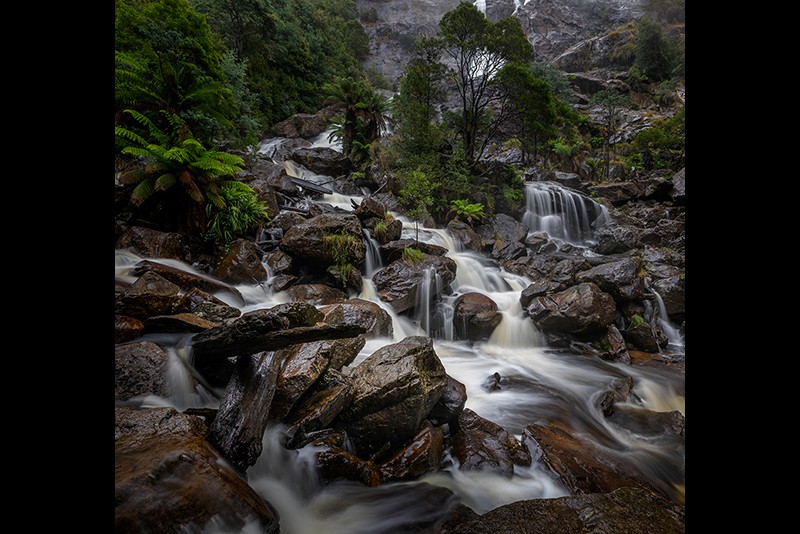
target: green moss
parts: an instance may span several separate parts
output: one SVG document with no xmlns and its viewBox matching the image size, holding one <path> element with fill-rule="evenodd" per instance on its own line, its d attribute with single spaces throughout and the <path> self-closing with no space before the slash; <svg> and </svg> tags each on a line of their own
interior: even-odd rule
<svg viewBox="0 0 800 534">
<path fill-rule="evenodd" d="M 402 259 L 407 262 L 413 265 L 419 264 L 424 261 L 424 254 L 419 250 L 413 247 L 405 247 L 402 252 Z"/>
</svg>

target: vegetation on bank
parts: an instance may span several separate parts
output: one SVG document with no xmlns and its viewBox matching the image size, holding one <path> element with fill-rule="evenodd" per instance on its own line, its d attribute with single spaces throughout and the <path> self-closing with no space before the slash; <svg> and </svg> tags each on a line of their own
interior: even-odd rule
<svg viewBox="0 0 800 534">
<path fill-rule="evenodd" d="M 466 1 L 441 17 L 438 34 L 419 41 L 399 83 L 399 93 L 390 101 L 377 91 L 360 65 L 370 48 L 354 0 L 116 0 L 115 37 L 115 132 L 119 174 L 119 183 L 130 185 L 130 207 L 152 225 L 186 232 L 199 243 L 224 246 L 273 217 L 252 189 L 226 186 L 245 165 L 234 153 L 256 144 L 271 125 L 297 112 L 313 113 L 325 106 L 335 106 L 334 132 L 361 178 L 378 170 L 392 174 L 389 190 L 416 221 L 431 217 L 441 223 L 455 217 L 470 223 L 500 212 L 512 213 L 521 208 L 524 185 L 520 169 L 529 165 L 581 174 L 587 180 L 604 181 L 635 176 L 636 170 L 679 170 L 685 163 L 685 109 L 662 118 L 652 117 L 648 126 L 633 137 L 621 137 L 622 109 L 652 104 L 674 109 L 676 87 L 682 86 L 684 73 L 683 20 L 684 0 L 650 0 L 645 7 L 645 17 L 632 26 L 633 39 L 618 55 L 630 58 L 626 95 L 612 90 L 597 92 L 588 104 L 602 111 L 600 118 L 591 120 L 574 99 L 568 78 L 548 65 L 533 61 L 533 51 L 516 17 L 492 22 Z M 499 164 L 494 156 L 511 148 L 518 155 Z M 384 138 L 391 123 L 393 134 Z"/>
</svg>

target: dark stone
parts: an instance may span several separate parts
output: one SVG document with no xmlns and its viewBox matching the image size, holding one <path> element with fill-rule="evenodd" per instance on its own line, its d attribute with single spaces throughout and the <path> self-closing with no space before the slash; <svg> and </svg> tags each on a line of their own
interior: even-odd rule
<svg viewBox="0 0 800 534">
<path fill-rule="evenodd" d="M 256 284 L 267 279 L 269 275 L 262 262 L 263 252 L 252 240 L 238 239 L 232 242 L 228 251 L 222 258 L 214 270 L 214 275 L 221 280 L 234 284 Z"/>
<path fill-rule="evenodd" d="M 169 357 L 168 353 L 158 345 L 150 341 L 141 341 L 115 346 L 115 401 L 125 401 L 138 396 L 153 395 L 163 397 L 168 397 L 170 393 L 168 384 L 166 379 Z"/>
</svg>

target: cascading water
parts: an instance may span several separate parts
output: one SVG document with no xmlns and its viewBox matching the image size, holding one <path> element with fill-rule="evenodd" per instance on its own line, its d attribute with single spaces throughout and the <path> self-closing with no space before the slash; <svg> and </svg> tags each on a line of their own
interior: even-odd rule
<svg viewBox="0 0 800 534">
<path fill-rule="evenodd" d="M 594 236 L 594 228 L 604 223 L 608 215 L 605 207 L 589 198 L 549 182 L 528 182 L 526 186 L 526 210 L 522 222 L 528 226 L 530 232 L 545 232 L 550 236 L 577 245 L 584 245 L 592 243 Z"/>
<path fill-rule="evenodd" d="M 684 449 L 666 434 L 653 434 L 653 430 L 633 431 L 606 418 L 596 400 L 616 380 L 629 376 L 635 380 L 631 400 L 620 404 L 620 410 L 634 415 L 643 410 L 685 412 L 684 378 L 666 369 L 627 365 L 575 354 L 553 353 L 523 311 L 519 300 L 520 292 L 532 282 L 525 277 L 512 274 L 476 254 L 461 249 L 445 229 L 419 228 L 420 241 L 445 247 L 447 256 L 456 261 L 457 271 L 451 294 L 438 296 L 444 327 L 431 329 L 430 308 L 426 310 L 427 317 L 400 315 L 378 297 L 369 271 L 379 269 L 377 264 L 366 265 L 360 298 L 377 303 L 392 317 L 393 336 L 370 339 L 349 367 L 353 368 L 379 348 L 413 335 L 432 335 L 434 347 L 448 374 L 466 386 L 468 408 L 520 438 L 526 425 L 560 420 L 584 430 L 583 438 L 613 455 L 619 462 L 633 465 L 654 485 L 669 493 L 683 492 Z M 453 492 L 454 498 L 480 513 L 523 499 L 550 499 L 570 494 L 543 464 L 534 461 L 530 467 L 515 466 L 512 479 L 485 471 L 459 471 L 457 459 L 443 471 L 429 474 L 414 482 L 390 483 L 373 489 L 349 481 L 320 485 L 312 468 L 315 450 L 311 445 L 297 451 L 288 450 L 279 443 L 280 427 L 269 427 L 264 437 L 264 452 L 247 474 L 248 483 L 278 510 L 282 534 L 307 534 L 314 531 L 329 534 L 394 534 L 424 518 L 434 521 L 445 516 L 449 505 L 436 498 L 433 489 L 444 486 Z M 494 300 L 503 319 L 487 341 L 470 343 L 454 340 L 452 326 L 452 301 L 465 292 L 479 292 Z M 189 377 L 191 370 L 181 354 L 187 338 L 158 337 L 157 343 L 170 347 L 175 373 L 171 398 L 144 398 L 142 406 L 217 407 L 220 392 L 207 390 Z M 559 215 L 565 223 L 564 239 L 583 241 L 591 238 L 589 230 L 600 214 L 591 215 L 588 204 L 579 205 L 572 195 L 550 188 L 545 194 L 553 206 L 555 198 L 573 198 L 573 216 Z M 268 284 L 236 286 L 244 300 L 221 294 L 219 298 L 245 312 L 286 302 L 286 294 L 273 292 Z M 124 279 L 128 270 L 142 258 L 128 252 L 117 251 L 115 275 Z M 348 211 L 362 199 L 337 194 L 325 195 L 324 200 Z M 496 374 L 504 379 L 499 390 L 485 388 L 487 378 Z M 394 213 L 404 223 L 403 236 L 415 237 L 414 224 Z M 192 266 L 158 259 L 163 262 L 192 272 Z M 431 292 L 436 283 L 435 276 L 426 277 Z M 433 293 L 428 293 L 423 302 L 434 302 Z"/>
</svg>

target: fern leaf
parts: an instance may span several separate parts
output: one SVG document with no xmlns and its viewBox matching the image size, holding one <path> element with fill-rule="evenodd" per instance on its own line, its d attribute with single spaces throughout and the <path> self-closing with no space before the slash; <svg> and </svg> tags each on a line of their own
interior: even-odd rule
<svg viewBox="0 0 800 534">
<path fill-rule="evenodd" d="M 129 142 L 134 143 L 140 146 L 147 146 L 147 141 L 139 135 L 123 127 L 115 126 L 115 135 Z"/>
<path fill-rule="evenodd" d="M 145 148 L 142 148 L 133 146 L 124 147 L 121 152 L 124 154 L 143 157 L 152 157 L 151 152 Z"/>
<path fill-rule="evenodd" d="M 142 205 L 154 192 L 152 180 L 143 180 L 139 185 L 135 187 L 131 194 L 131 202 L 137 207 Z"/>
<path fill-rule="evenodd" d="M 178 182 L 177 178 L 174 174 L 170 173 L 166 173 L 161 175 L 155 180 L 154 189 L 157 191 L 166 191 Z"/>
<path fill-rule="evenodd" d="M 143 169 L 136 169 L 132 170 L 123 172 L 118 175 L 118 182 L 123 185 L 129 185 L 138 183 L 145 179 L 147 175 Z"/>
</svg>

